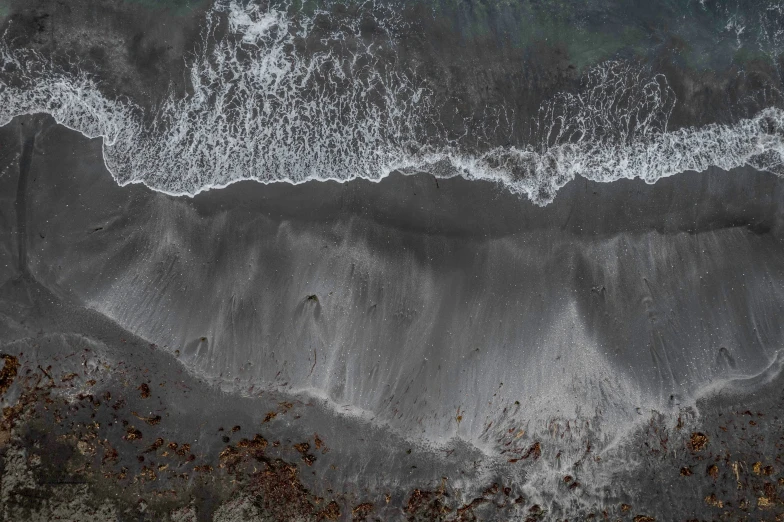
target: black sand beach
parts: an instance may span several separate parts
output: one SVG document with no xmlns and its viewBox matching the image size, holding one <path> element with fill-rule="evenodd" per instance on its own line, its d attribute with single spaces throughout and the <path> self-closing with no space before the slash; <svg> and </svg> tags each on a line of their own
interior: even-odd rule
<svg viewBox="0 0 784 522">
<path fill-rule="evenodd" d="M 516 520 L 780 520 L 784 511 L 783 439 L 784 175 L 784 9 L 777 0 L 749 3 L 724 0 L 679 3 L 518 1 L 320 2 L 81 0 L 72 3 L 0 1 L 0 520 L 141 521 Z"/>
<path fill-rule="evenodd" d="M 43 507 L 11 485 L 3 490 L 6 517 L 63 513 L 127 516 L 142 503 L 151 519 L 191 508 L 202 521 L 219 512 L 243 521 L 240 509 L 323 517 L 334 499 L 343 515 L 364 502 L 373 503 L 373 516 L 386 519 L 438 512 L 494 519 L 546 508 L 548 517 L 572 518 L 575 513 L 654 514 L 663 519 L 764 508 L 779 486 L 751 465 L 773 466 L 778 425 L 781 282 L 779 177 L 751 171 L 688 173 L 650 185 L 635 180 L 609 184 L 574 181 L 548 207 L 538 207 L 489 183 L 396 174 L 380 182 L 269 184 L 243 182 L 190 199 L 162 195 L 140 186 L 118 187 L 101 162 L 100 143 L 53 124 L 48 117 L 19 118 L 3 129 L 4 189 L 3 337 L 6 360 L 20 363 L 16 378 L 5 378 L 24 407 L 8 414 L 4 426 L 53 434 L 24 436 L 6 450 L 5 476 L 22 473 L 11 448 L 42 452 L 39 440 L 53 439 L 69 482 L 79 476 L 78 507 L 65 502 L 75 491 L 39 482 L 54 499 Z M 251 488 L 258 487 L 242 456 L 272 482 L 291 464 L 299 475 L 285 508 Z M 264 440 L 264 458 L 242 454 L 256 434 Z M 192 445 L 184 459 L 155 440 Z M 704 434 L 709 442 L 696 448 L 693 434 Z M 94 467 L 72 470 L 75 461 Z M 78 435 L 54 436 L 71 428 Z M 666 508 L 654 499 L 671 498 Z"/>
</svg>

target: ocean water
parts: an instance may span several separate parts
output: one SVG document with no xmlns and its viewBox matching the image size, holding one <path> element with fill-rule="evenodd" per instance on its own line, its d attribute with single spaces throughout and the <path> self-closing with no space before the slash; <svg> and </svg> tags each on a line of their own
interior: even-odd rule
<svg viewBox="0 0 784 522">
<path fill-rule="evenodd" d="M 754 394 L 780 370 L 784 264 L 780 244 L 784 133 L 781 66 L 784 6 L 780 1 L 608 2 L 565 5 L 559 2 L 313 3 L 220 0 L 176 10 L 173 20 L 196 19 L 191 39 L 158 84 L 125 63 L 93 54 L 71 54 L 20 36 L 19 20 L 2 13 L 5 33 L 0 40 L 0 125 L 15 129 L 22 117 L 42 114 L 59 124 L 27 140 L 29 179 L 17 189 L 24 199 L 23 246 L 3 249 L 2 258 L 66 302 L 85 307 L 171 356 L 190 374 L 223 393 L 250 401 L 268 392 L 318 405 L 321 417 L 305 418 L 306 429 L 368 433 L 399 449 L 411 447 L 435 459 L 413 479 L 401 467 L 379 479 L 361 460 L 374 453 L 346 438 L 332 448 L 351 462 L 337 483 L 372 484 L 373 496 L 392 487 L 408 491 L 472 460 L 474 476 L 453 479 L 465 491 L 501 476 L 545 508 L 564 517 L 582 515 L 623 497 L 623 474 L 651 465 L 636 452 L 641 434 L 657 422 L 666 431 L 699 429 L 703 400 L 725 390 Z M 561 499 L 565 476 L 580 472 L 583 494 Z M 467 462 L 440 466 L 437 456 L 458 449 Z"/>
<path fill-rule="evenodd" d="M 21 114 L 48 113 L 64 126 L 103 140 L 105 162 L 119 184 L 143 183 L 154 190 L 173 195 L 192 195 L 242 180 L 299 183 L 311 180 L 381 179 L 393 172 L 428 172 L 438 177 L 456 176 L 493 181 L 542 205 L 551 202 L 560 188 L 577 176 L 597 181 L 640 178 L 649 183 L 688 170 L 703 171 L 713 166 L 727 170 L 745 165 L 773 172 L 780 172 L 782 111 L 773 104 L 746 118 L 697 126 L 667 127 L 677 99 L 665 76 L 636 60 L 606 60 L 583 68 L 573 92 L 551 92 L 529 117 L 528 128 L 515 130 L 514 107 L 486 105 L 480 119 L 474 113 L 455 116 L 468 122 L 459 136 L 441 118 L 447 100 L 396 55 L 395 33 L 405 30 L 410 22 L 397 14 L 396 5 L 372 4 L 359 8 L 362 16 L 343 17 L 332 23 L 330 10 L 299 10 L 289 5 L 262 7 L 252 2 L 217 2 L 207 11 L 201 39 L 184 59 L 189 88 L 187 95 L 170 94 L 153 107 L 142 108 L 131 100 L 111 97 L 101 90 L 100 78 L 80 71 L 78 64 L 68 72 L 32 50 L 13 48 L 6 39 L 0 49 L 7 78 L 0 91 L 1 123 Z M 760 34 L 752 49 L 779 48 L 779 30 Z M 760 18 L 780 11 L 777 3 L 761 9 Z M 372 22 L 376 36 L 367 38 L 363 25 Z M 728 17 L 728 29 L 740 23 L 736 14 Z M 524 140 L 508 139 L 522 133 Z"/>
</svg>

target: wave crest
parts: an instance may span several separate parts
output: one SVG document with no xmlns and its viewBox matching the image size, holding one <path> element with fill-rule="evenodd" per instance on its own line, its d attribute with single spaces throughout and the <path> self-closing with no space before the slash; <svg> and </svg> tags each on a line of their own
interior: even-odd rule
<svg viewBox="0 0 784 522">
<path fill-rule="evenodd" d="M 687 170 L 702 171 L 712 166 L 729 169 L 745 165 L 778 173 L 782 172 L 784 112 L 774 107 L 732 125 L 714 125 L 670 131 L 666 128 L 676 100 L 663 75 L 651 75 L 637 66 L 617 61 L 603 63 L 589 70 L 578 93 L 561 93 L 542 106 L 534 120 L 531 144 L 514 146 L 466 145 L 469 139 L 449 139 L 438 118 L 440 103 L 430 88 L 399 64 L 391 48 L 382 50 L 362 36 L 362 17 L 342 22 L 328 32 L 318 30 L 331 15 L 321 10 L 311 15 L 221 1 L 208 13 L 201 44 L 188 63 L 190 94 L 180 98 L 171 93 L 155 111 L 144 110 L 132 101 L 105 95 L 98 81 L 85 73 L 67 73 L 45 57 L 0 41 L 0 124 L 22 114 L 49 113 L 60 123 L 91 137 L 102 137 L 105 163 L 119 184 L 142 183 L 157 191 L 175 195 L 191 195 L 242 180 L 300 183 L 311 180 L 381 179 L 393 171 L 428 171 L 436 175 L 495 181 L 541 205 L 551 202 L 560 188 L 578 175 L 600 182 L 637 177 L 649 182 Z M 390 35 L 401 20 L 389 9 L 375 13 L 375 24 Z M 492 116 L 482 123 L 486 127 L 507 125 Z"/>
</svg>

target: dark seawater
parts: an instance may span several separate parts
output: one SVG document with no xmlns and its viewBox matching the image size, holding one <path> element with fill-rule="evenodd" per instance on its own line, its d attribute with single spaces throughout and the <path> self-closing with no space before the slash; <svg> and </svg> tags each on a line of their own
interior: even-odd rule
<svg viewBox="0 0 784 522">
<path fill-rule="evenodd" d="M 429 172 L 439 177 L 455 176 L 493 181 L 542 205 L 551 201 L 559 188 L 578 175 L 598 181 L 640 178 L 649 182 L 681 172 L 717 166 L 725 170 L 744 165 L 775 172 L 781 164 L 778 88 L 779 4 L 748 8 L 720 6 L 670 10 L 669 15 L 715 26 L 720 12 L 727 25 L 706 43 L 679 27 L 661 43 L 661 16 L 640 8 L 639 24 L 655 24 L 653 34 L 639 34 L 630 27 L 604 27 L 630 8 L 627 4 L 603 7 L 600 14 L 539 3 L 503 4 L 475 13 L 460 5 L 353 4 L 346 6 L 259 5 L 253 2 L 219 1 L 209 7 L 191 49 L 182 58 L 179 74 L 186 78 L 183 91 L 139 92 L 120 98 L 87 56 L 66 63 L 5 38 L 2 54 L 8 78 L 4 84 L 2 122 L 20 114 L 49 113 L 60 123 L 91 137 L 103 137 L 106 165 L 121 184 L 140 182 L 162 193 L 190 195 L 245 179 L 299 183 L 311 180 L 381 179 L 392 172 Z M 728 32 L 737 47 L 733 62 L 719 65 L 722 75 L 735 82 L 714 114 L 670 123 L 680 96 L 654 62 L 669 51 L 697 62 L 688 68 L 702 72 L 727 45 Z M 602 59 L 572 63 L 570 56 L 599 36 L 624 49 L 605 50 Z M 689 77 L 680 104 L 712 104 Z M 566 30 L 576 24 L 586 41 L 573 34 L 550 44 L 548 34 Z M 461 56 L 441 47 L 449 41 L 480 48 Z M 767 69 L 765 79 L 737 69 L 746 62 Z M 430 27 L 446 30 L 458 31 L 443 40 Z M 511 15 L 520 19 L 517 28 L 500 21 Z M 10 20 L 8 32 L 15 33 L 20 25 Z M 723 89 L 722 84 L 702 86 L 702 90 Z M 482 52 L 496 55 L 482 63 Z M 536 20 L 544 27 L 527 27 Z"/>
<path fill-rule="evenodd" d="M 777 1 L 590 2 L 512 1 L 333 3 L 77 1 L 70 4 L 0 2 L 0 352 L 3 356 L 0 511 L 6 520 L 538 520 L 761 520 L 782 513 L 780 442 L 783 280 L 784 106 L 781 99 L 784 4 Z"/>
</svg>

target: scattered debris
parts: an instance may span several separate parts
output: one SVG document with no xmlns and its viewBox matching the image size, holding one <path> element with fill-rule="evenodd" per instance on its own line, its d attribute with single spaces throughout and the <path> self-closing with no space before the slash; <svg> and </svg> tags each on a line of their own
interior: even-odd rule
<svg viewBox="0 0 784 522">
<path fill-rule="evenodd" d="M 4 395 L 13 383 L 17 375 L 20 365 L 18 359 L 12 355 L 4 354 L 0 354 L 0 358 L 5 362 L 0 372 L 0 395 Z"/>
<path fill-rule="evenodd" d="M 149 417 L 140 416 L 137 412 L 133 411 L 132 410 L 131 414 L 138 419 L 143 421 L 152 426 L 159 424 L 162 418 L 158 415 L 153 416 Z"/>
<path fill-rule="evenodd" d="M 690 438 L 689 446 L 692 451 L 697 452 L 701 451 L 707 446 L 709 439 L 705 434 L 697 432 L 693 432 Z"/>
<path fill-rule="evenodd" d="M 126 440 L 132 441 L 134 440 L 138 440 L 142 438 L 142 432 L 132 426 L 131 426 L 127 428 L 126 436 L 122 437 Z"/>
<path fill-rule="evenodd" d="M 149 453 L 154 452 L 161 448 L 164 444 L 164 439 L 159 437 L 146 449 L 145 448 L 144 453 Z"/>
<path fill-rule="evenodd" d="M 147 383 L 143 383 L 136 389 L 139 391 L 142 398 L 146 399 L 150 397 L 151 393 L 149 385 Z"/>
<path fill-rule="evenodd" d="M 715 494 L 716 493 L 711 493 L 710 495 L 706 496 L 704 500 L 706 504 L 707 504 L 714 507 L 721 508 L 722 508 L 724 504 L 723 501 L 719 500 Z"/>
<path fill-rule="evenodd" d="M 372 503 L 367 502 L 356 505 L 352 510 L 352 521 L 360 521 L 364 520 L 373 512 L 374 508 Z"/>
</svg>

